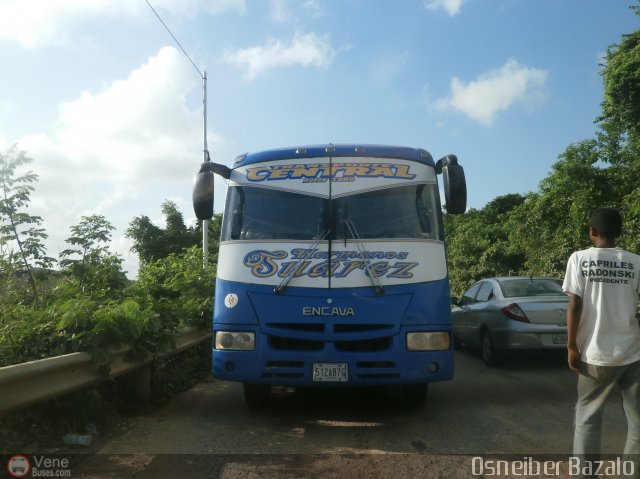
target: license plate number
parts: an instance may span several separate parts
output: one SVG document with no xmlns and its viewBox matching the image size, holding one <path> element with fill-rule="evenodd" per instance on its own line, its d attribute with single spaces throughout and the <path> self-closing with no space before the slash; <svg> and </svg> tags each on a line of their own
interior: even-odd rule
<svg viewBox="0 0 640 479">
<path fill-rule="evenodd" d="M 553 344 L 562 345 L 566 345 L 567 343 L 568 338 L 567 334 L 553 334 Z"/>
<path fill-rule="evenodd" d="M 313 382 L 348 382 L 348 370 L 347 363 L 313 363 Z"/>
</svg>

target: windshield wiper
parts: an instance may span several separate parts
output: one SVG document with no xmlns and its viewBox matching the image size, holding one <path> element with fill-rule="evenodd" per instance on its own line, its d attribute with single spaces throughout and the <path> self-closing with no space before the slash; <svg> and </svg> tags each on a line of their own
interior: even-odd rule
<svg viewBox="0 0 640 479">
<path fill-rule="evenodd" d="M 289 272 L 283 279 L 279 285 L 273 289 L 276 295 L 282 294 L 290 282 L 293 278 L 295 274 L 302 262 L 310 257 L 314 253 L 316 248 L 322 240 L 324 240 L 329 234 L 331 230 L 326 230 L 313 238 L 314 242 L 299 259 Z"/>
<path fill-rule="evenodd" d="M 364 262 L 367 273 L 370 279 L 375 293 L 379 295 L 384 294 L 384 291 L 377 275 L 374 275 L 371 267 L 368 253 L 360 236 L 359 235 L 354 223 L 350 218 L 346 218 L 344 221 L 355 243 L 359 253 L 361 255 Z"/>
</svg>

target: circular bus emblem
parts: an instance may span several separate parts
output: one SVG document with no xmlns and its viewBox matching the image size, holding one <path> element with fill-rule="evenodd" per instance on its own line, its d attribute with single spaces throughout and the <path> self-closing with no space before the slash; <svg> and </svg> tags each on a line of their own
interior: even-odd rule
<svg viewBox="0 0 640 479">
<path fill-rule="evenodd" d="M 237 305 L 239 300 L 237 295 L 233 293 L 229 293 L 231 294 L 227 294 L 224 300 L 224 303 L 227 308 L 233 308 Z"/>
</svg>

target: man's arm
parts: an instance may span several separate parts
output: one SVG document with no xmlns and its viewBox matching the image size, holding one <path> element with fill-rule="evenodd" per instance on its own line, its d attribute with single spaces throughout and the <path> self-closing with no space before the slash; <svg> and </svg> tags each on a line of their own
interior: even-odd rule
<svg viewBox="0 0 640 479">
<path fill-rule="evenodd" d="M 574 293 L 568 293 L 569 298 L 569 302 L 567 310 L 567 325 L 568 341 L 567 345 L 568 351 L 568 365 L 571 370 L 577 373 L 579 372 L 579 368 L 581 356 L 576 344 L 577 333 L 581 315 L 582 307 L 582 298 Z"/>
</svg>

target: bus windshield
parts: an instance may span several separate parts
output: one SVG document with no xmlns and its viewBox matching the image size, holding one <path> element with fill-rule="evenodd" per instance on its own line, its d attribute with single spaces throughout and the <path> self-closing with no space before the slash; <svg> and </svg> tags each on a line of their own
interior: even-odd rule
<svg viewBox="0 0 640 479">
<path fill-rule="evenodd" d="M 350 220 L 356 226 L 358 235 L 363 239 L 419 239 L 442 240 L 442 229 L 440 225 L 439 206 L 439 199 L 435 185 L 428 185 L 422 184 L 389 188 L 341 197 L 334 200 L 332 205 L 336 220 L 332 228 L 333 238 L 345 238 L 344 222 Z"/>
<path fill-rule="evenodd" d="M 349 221 L 356 227 L 359 237 L 363 239 L 416 239 L 443 240 L 438 190 L 435 184 L 420 184 L 407 186 L 393 187 L 344 196 L 331 200 L 313 196 L 272 189 L 241 186 L 230 187 L 223 223 L 222 240 L 260 240 L 264 239 L 287 240 L 312 240 L 328 230 L 332 239 L 351 238 L 344 224 Z"/>
<path fill-rule="evenodd" d="M 222 240 L 260 240 L 265 239 L 288 240 L 311 240 L 325 229 L 325 217 L 326 199 L 312 196 L 271 189 L 251 187 L 243 187 L 238 186 L 229 188 L 222 230 Z"/>
</svg>

